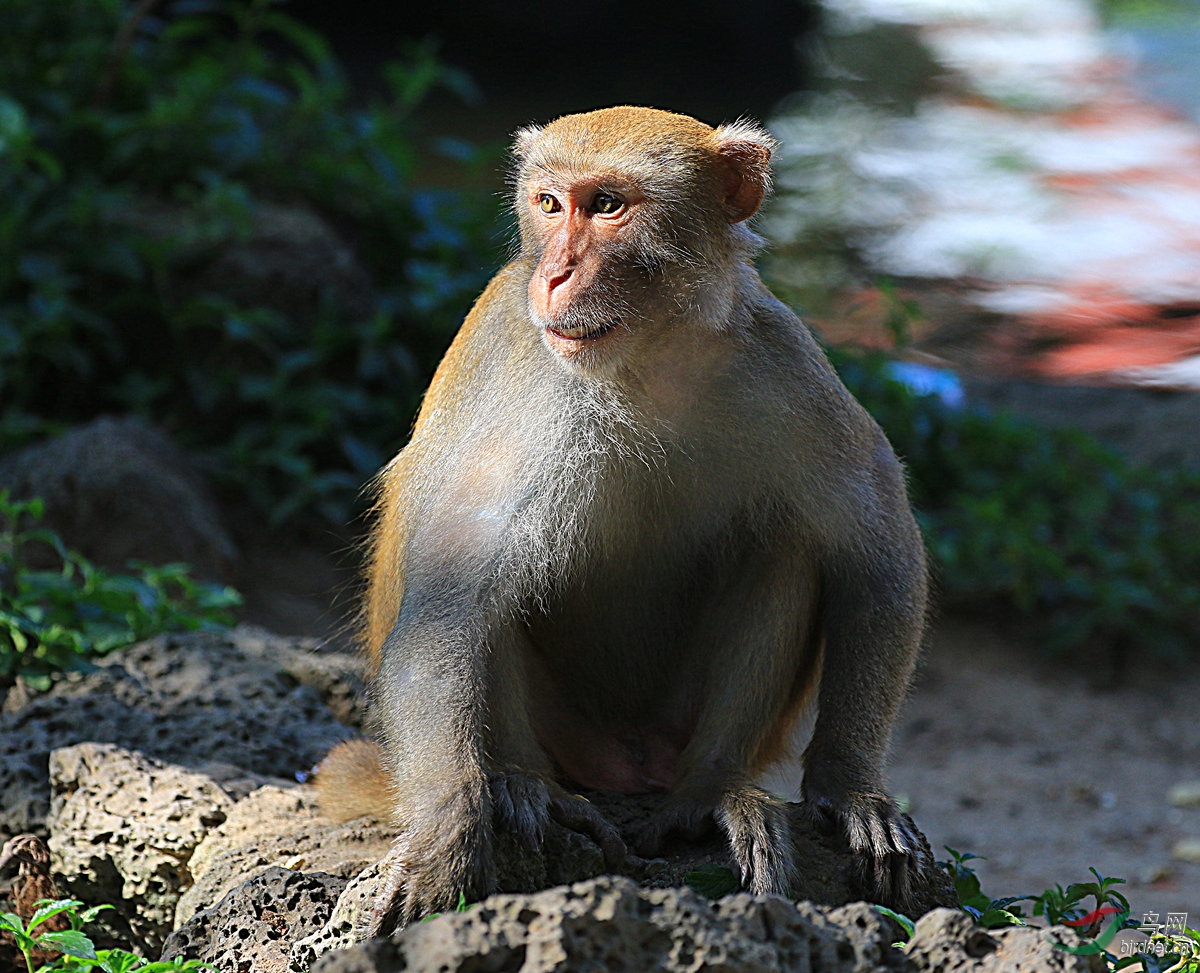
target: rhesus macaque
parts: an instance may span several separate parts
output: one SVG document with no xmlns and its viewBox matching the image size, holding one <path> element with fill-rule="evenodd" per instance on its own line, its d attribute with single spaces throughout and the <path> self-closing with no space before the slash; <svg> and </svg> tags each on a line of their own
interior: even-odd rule
<svg viewBox="0 0 1200 973">
<path fill-rule="evenodd" d="M 763 285 L 750 262 L 759 241 L 745 226 L 768 192 L 772 138 L 746 121 L 717 127 L 660 110 L 616 106 L 524 129 L 515 138 L 514 202 L 520 225 L 520 253 L 488 284 L 432 380 L 410 443 L 383 471 L 364 617 L 385 780 L 368 783 L 387 798 L 402 854 L 381 895 L 374 924 L 388 927 L 493 889 L 492 836 L 501 827 L 536 845 L 549 816 L 594 835 L 615 864 L 626 852 L 620 836 L 572 787 L 670 795 L 664 812 L 633 839 L 635 850 L 648 855 L 671 832 L 695 833 L 716 819 L 749 891 L 786 893 L 796 870 L 785 805 L 754 783 L 761 769 L 789 755 L 790 731 L 808 701 L 817 702 L 815 728 L 803 756 L 803 798 L 815 820 L 844 829 L 873 898 L 904 907 L 916 869 L 930 862 L 928 848 L 883 790 L 882 759 L 922 638 L 926 597 L 925 558 L 899 464 L 880 429 L 844 388 L 809 331 Z M 373 775 L 361 746 L 340 762 L 335 750 L 318 774 L 334 804 Z"/>
</svg>

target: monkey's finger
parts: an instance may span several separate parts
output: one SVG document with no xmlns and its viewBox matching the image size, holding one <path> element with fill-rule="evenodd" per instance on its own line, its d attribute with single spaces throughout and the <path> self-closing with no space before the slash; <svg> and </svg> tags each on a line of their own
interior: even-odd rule
<svg viewBox="0 0 1200 973">
<path fill-rule="evenodd" d="M 604 856 L 606 867 L 616 870 L 624 866 L 628 858 L 628 850 L 623 839 L 615 827 L 584 799 L 569 795 L 555 796 L 550 799 L 550 815 L 558 823 L 571 830 L 590 836 L 600 848 Z"/>
<path fill-rule="evenodd" d="M 550 797 L 545 782 L 525 774 L 493 774 L 488 777 L 494 818 L 499 826 L 516 834 L 526 849 L 535 850 L 540 847 L 549 814 Z"/>
</svg>

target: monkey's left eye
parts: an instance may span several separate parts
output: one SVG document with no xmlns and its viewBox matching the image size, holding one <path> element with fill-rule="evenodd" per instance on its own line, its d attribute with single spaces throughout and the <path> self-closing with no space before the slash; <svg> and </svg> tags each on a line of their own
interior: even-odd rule
<svg viewBox="0 0 1200 973">
<path fill-rule="evenodd" d="M 552 194 L 544 193 L 539 196 L 539 208 L 545 213 L 552 213 L 557 211 L 562 208 L 559 202 Z"/>
<path fill-rule="evenodd" d="M 605 215 L 610 215 L 617 212 L 623 206 L 623 201 L 619 198 L 611 194 L 601 192 L 596 195 L 593 201 L 593 209 L 598 213 Z"/>
</svg>

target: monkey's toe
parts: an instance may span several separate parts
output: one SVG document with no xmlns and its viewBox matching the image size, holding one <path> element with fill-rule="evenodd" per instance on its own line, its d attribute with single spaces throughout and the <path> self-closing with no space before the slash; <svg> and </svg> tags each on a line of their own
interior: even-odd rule
<svg viewBox="0 0 1200 973">
<path fill-rule="evenodd" d="M 869 899 L 904 913 L 914 911 L 916 891 L 921 873 L 936 868 L 928 842 L 909 815 L 902 812 L 890 798 L 883 794 L 859 793 L 850 795 L 840 805 L 825 799 L 810 799 L 806 803 L 815 822 L 826 827 L 841 825 L 857 862 L 862 894 Z"/>
<path fill-rule="evenodd" d="M 712 827 L 716 800 L 709 798 L 675 797 L 658 813 L 637 831 L 633 844 L 639 855 L 650 857 L 659 855 L 667 838 L 673 834 L 692 840 L 700 839 Z"/>
<path fill-rule="evenodd" d="M 728 837 L 733 858 L 739 870 L 742 886 L 751 892 L 787 895 L 797 879 L 793 842 L 786 807 L 781 801 L 759 788 L 747 786 L 726 792 L 715 812 L 716 821 Z"/>
<path fill-rule="evenodd" d="M 492 802 L 493 817 L 497 826 L 513 832 L 527 849 L 535 850 L 540 847 L 550 813 L 551 799 L 547 782 L 536 775 L 519 772 L 497 772 L 488 775 L 488 784 Z"/>
<path fill-rule="evenodd" d="M 743 887 L 754 893 L 786 894 L 796 879 L 793 844 L 785 805 L 764 790 L 748 785 L 731 788 L 713 797 L 677 797 L 637 834 L 635 846 L 640 854 L 651 856 L 659 853 L 665 839 L 673 833 L 693 840 L 701 837 L 716 823 L 728 839 L 733 860 Z"/>
<path fill-rule="evenodd" d="M 497 826 L 514 832 L 527 848 L 534 850 L 540 847 L 547 822 L 550 818 L 564 827 L 590 837 L 601 848 L 607 867 L 618 871 L 625 863 L 629 854 L 619 832 L 586 798 L 570 793 L 560 785 L 529 772 L 497 772 L 489 775 L 489 787 L 491 794 L 494 820 Z"/>
<path fill-rule="evenodd" d="M 608 821 L 591 803 L 581 796 L 571 794 L 559 786 L 554 786 L 551 793 L 550 814 L 556 822 L 569 829 L 588 836 L 599 846 L 604 856 L 606 867 L 613 870 L 620 870 L 629 860 L 628 850 L 619 830 Z"/>
</svg>

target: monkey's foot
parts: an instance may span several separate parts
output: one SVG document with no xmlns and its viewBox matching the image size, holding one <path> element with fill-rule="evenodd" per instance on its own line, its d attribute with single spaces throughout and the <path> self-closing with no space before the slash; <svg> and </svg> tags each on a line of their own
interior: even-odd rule
<svg viewBox="0 0 1200 973">
<path fill-rule="evenodd" d="M 672 799 L 665 809 L 639 832 L 635 844 L 640 854 L 652 856 L 658 852 L 666 835 L 676 833 L 691 838 L 698 838 L 715 822 L 725 834 L 743 887 L 752 893 L 773 893 L 787 895 L 796 878 L 793 843 L 785 804 L 762 789 L 748 785 L 730 788 L 714 798 L 680 797 Z"/>
<path fill-rule="evenodd" d="M 904 913 L 914 911 L 920 874 L 936 868 L 928 842 L 909 816 L 901 811 L 890 797 L 878 793 L 852 793 L 840 802 L 812 796 L 805 801 L 808 814 L 818 828 L 829 831 L 839 828 L 845 833 L 858 866 L 862 892 L 869 899 Z"/>
<path fill-rule="evenodd" d="M 448 815 L 440 828 L 409 828 L 401 834 L 384 864 L 384 871 L 371 908 L 363 918 L 356 932 L 363 939 L 387 934 L 427 915 L 455 909 L 464 895 L 471 902 L 488 894 L 494 885 L 494 871 L 489 830 L 477 821 L 459 826 Z"/>
<path fill-rule="evenodd" d="M 513 832 L 528 849 L 540 848 L 547 820 L 551 819 L 566 828 L 587 835 L 601 848 L 607 867 L 616 871 L 626 862 L 628 852 L 618 830 L 589 802 L 581 796 L 571 794 L 560 785 L 534 774 L 523 772 L 495 772 L 488 776 L 495 825 Z"/>
</svg>

